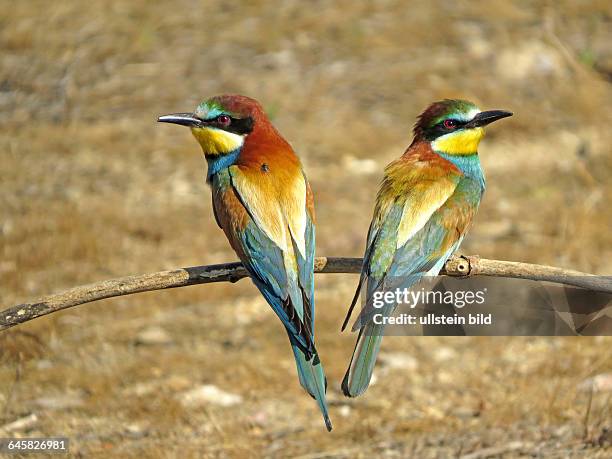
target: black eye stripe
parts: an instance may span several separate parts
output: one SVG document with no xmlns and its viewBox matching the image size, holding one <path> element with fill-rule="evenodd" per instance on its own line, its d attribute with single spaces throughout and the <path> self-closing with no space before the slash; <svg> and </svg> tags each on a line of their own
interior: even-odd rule
<svg viewBox="0 0 612 459">
<path fill-rule="evenodd" d="M 222 114 L 217 117 L 213 119 L 203 121 L 203 123 L 229 132 L 241 135 L 248 134 L 253 130 L 254 121 L 252 117 L 236 118 L 226 114 Z M 224 117 L 222 116 L 227 116 L 231 119 L 229 125 L 226 125 L 220 121 L 220 117 Z"/>
<path fill-rule="evenodd" d="M 458 120 L 456 119 L 445 119 L 438 124 L 442 126 L 443 128 L 446 121 L 451 121 L 453 124 L 454 122 L 454 127 L 461 127 L 468 123 L 467 122 Z"/>
<path fill-rule="evenodd" d="M 434 125 L 424 130 L 424 136 L 427 140 L 431 141 L 436 139 L 436 138 L 449 133 L 454 132 L 460 129 L 468 123 L 468 122 L 450 118 L 455 124 L 451 127 L 447 128 L 444 124 L 445 121 L 449 120 L 449 118 L 440 121 Z"/>
<path fill-rule="evenodd" d="M 231 120 L 230 125 L 223 129 L 231 132 L 242 135 L 252 132 L 254 123 L 253 118 L 249 117 L 243 118 L 236 118 L 230 117 Z"/>
</svg>

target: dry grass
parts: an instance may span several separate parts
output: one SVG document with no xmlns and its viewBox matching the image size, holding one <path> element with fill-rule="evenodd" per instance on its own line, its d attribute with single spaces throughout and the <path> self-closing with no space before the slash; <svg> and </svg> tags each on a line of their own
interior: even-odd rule
<svg viewBox="0 0 612 459">
<path fill-rule="evenodd" d="M 360 256 L 381 169 L 408 145 L 414 116 L 434 98 L 462 96 L 487 107 L 511 109 L 517 116 L 492 128 L 481 149 L 489 185 L 480 213 L 463 250 L 484 256 L 554 264 L 602 274 L 612 272 L 611 151 L 610 14 L 608 1 L 510 2 L 422 2 L 415 8 L 398 1 L 356 2 L 182 2 L 111 1 L 107 2 L 1 1 L 0 6 L 0 304 L 4 307 L 32 297 L 99 279 L 189 265 L 224 262 L 235 258 L 213 220 L 201 155 L 186 130 L 154 123 L 159 114 L 190 109 L 207 96 L 228 91 L 258 97 L 302 158 L 317 196 L 319 254 Z M 74 450 L 86 457 L 349 456 L 448 457 L 490 446 L 524 443 L 505 455 L 535 454 L 550 457 L 605 457 L 609 452 L 595 444 L 605 426 L 610 427 L 610 392 L 595 392 L 585 438 L 584 419 L 589 396 L 577 388 L 587 377 L 612 371 L 610 338 L 575 339 L 465 338 L 389 338 L 382 352 L 414 357 L 414 369 L 398 370 L 381 362 L 378 380 L 364 398 L 344 400 L 337 390 L 355 338 L 337 333 L 356 279 L 351 275 L 318 276 L 318 341 L 328 373 L 335 431 L 326 435 L 315 405 L 299 387 L 286 339 L 276 318 L 247 281 L 127 297 L 63 312 L 0 335 L 0 425 L 34 411 L 41 420 L 25 435 L 68 435 Z M 183 406 L 176 396 L 200 384 L 211 384 L 244 397 L 239 407 Z M 162 325 L 171 338 L 168 345 L 137 345 L 136 335 L 152 325 Z"/>
</svg>

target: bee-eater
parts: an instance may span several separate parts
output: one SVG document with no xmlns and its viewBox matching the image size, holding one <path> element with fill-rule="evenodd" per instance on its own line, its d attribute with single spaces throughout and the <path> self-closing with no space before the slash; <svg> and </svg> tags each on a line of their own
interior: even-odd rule
<svg viewBox="0 0 612 459">
<path fill-rule="evenodd" d="M 418 283 L 423 276 L 437 276 L 445 262 L 459 246 L 479 205 L 486 185 L 477 150 L 484 133 L 483 126 L 513 114 L 502 110 L 480 111 L 472 102 L 446 99 L 432 104 L 420 115 L 414 128 L 414 139 L 403 155 L 386 167 L 384 177 L 377 196 L 373 219 L 370 225 L 359 285 L 342 328 L 346 327 L 352 311 L 360 296 L 361 289 L 365 286 L 365 303 L 359 318 L 353 327 L 359 333 L 352 358 L 342 383 L 342 390 L 346 396 L 355 397 L 363 393 L 368 387 L 382 340 L 384 325 L 374 323 L 372 301 L 374 293 L 383 289 L 386 282 L 401 276 L 403 289 Z M 388 304 L 375 312 L 390 316 L 397 304 Z"/>
<path fill-rule="evenodd" d="M 289 144 L 272 125 L 261 106 L 256 100 L 240 95 L 224 95 L 213 97 L 198 105 L 193 113 L 180 113 L 161 116 L 158 121 L 188 126 L 202 148 L 208 165 L 207 180 L 212 190 L 214 216 L 253 281 L 282 322 L 288 334 L 295 359 L 300 383 L 317 402 L 329 431 L 332 427 L 325 400 L 327 383 L 314 340 L 314 277 L 315 219 L 313 195 L 299 160 Z"/>
</svg>

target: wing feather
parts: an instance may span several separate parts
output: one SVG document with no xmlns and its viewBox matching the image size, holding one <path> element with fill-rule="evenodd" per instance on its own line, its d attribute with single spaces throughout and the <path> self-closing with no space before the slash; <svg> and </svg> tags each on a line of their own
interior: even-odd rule
<svg viewBox="0 0 612 459">
<path fill-rule="evenodd" d="M 359 289 L 366 287 L 366 305 L 352 328 L 357 330 L 370 319 L 374 311 L 370 304 L 373 295 L 388 278 L 404 277 L 404 283 L 414 285 L 425 273 L 431 273 L 457 248 L 457 244 L 476 208 L 470 200 L 457 199 L 457 191 L 464 198 L 461 188 L 472 181 L 467 179 L 457 170 L 446 168 L 436 163 L 418 161 L 418 158 L 402 158 L 388 166 L 378 195 L 375 211 L 368 238 Z"/>
<path fill-rule="evenodd" d="M 280 187 L 278 181 L 267 177 L 259 177 L 255 180 L 241 168 L 233 166 L 229 168 L 229 185 L 224 193 L 233 195 L 248 216 L 242 227 L 225 223 L 221 215 L 229 205 L 216 206 L 216 211 L 227 235 L 253 280 L 298 345 L 308 356 L 314 352 L 313 334 L 314 324 L 313 300 L 314 226 L 306 205 L 306 182 L 304 176 L 300 174 L 301 181 L 294 180 L 295 187 Z M 303 207 L 299 213 L 297 206 Z"/>
</svg>

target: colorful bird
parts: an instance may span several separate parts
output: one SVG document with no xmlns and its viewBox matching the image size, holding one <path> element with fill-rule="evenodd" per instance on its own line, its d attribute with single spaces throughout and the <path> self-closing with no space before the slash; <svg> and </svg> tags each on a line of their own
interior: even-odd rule
<svg viewBox="0 0 612 459">
<path fill-rule="evenodd" d="M 513 114 L 502 110 L 481 111 L 471 102 L 460 100 L 444 100 L 432 104 L 420 115 L 414 128 L 414 139 L 402 157 L 388 165 L 377 197 L 373 219 L 370 226 L 359 284 L 342 328 L 346 327 L 361 290 L 365 286 L 365 305 L 353 327 L 359 333 L 352 358 L 342 383 L 342 390 L 346 396 L 355 397 L 363 393 L 368 387 L 382 340 L 384 325 L 374 323 L 373 293 L 382 290 L 387 282 L 394 278 L 402 278 L 402 288 L 407 288 L 419 282 L 423 276 L 436 276 L 450 255 L 457 250 L 476 212 L 485 188 L 485 181 L 477 150 L 484 133 L 483 126 Z M 397 304 L 387 304 L 375 314 L 391 315 Z"/>
<path fill-rule="evenodd" d="M 299 160 L 290 145 L 273 126 L 256 100 L 241 95 L 223 95 L 214 97 L 200 104 L 193 113 L 180 113 L 161 116 L 158 121 L 188 126 L 202 148 L 208 165 L 207 181 L 211 186 L 215 219 L 226 235 L 232 247 L 249 273 L 252 280 L 285 326 L 294 355 L 300 383 L 317 402 L 328 430 L 332 430 L 325 399 L 327 383 L 314 340 L 314 277 L 315 219 L 313 195 Z"/>
</svg>

